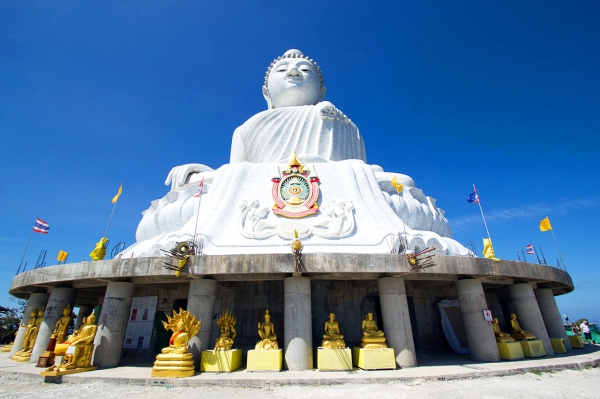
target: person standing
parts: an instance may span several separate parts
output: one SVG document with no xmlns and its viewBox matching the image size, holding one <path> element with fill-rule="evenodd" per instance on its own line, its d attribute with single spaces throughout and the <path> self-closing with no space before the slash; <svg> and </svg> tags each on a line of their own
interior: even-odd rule
<svg viewBox="0 0 600 399">
<path fill-rule="evenodd" d="M 581 323 L 580 327 L 582 334 L 583 332 L 584 338 L 584 342 L 587 343 L 589 343 L 587 341 L 589 340 L 590 345 L 592 342 L 590 329 L 587 320 L 585 320 Z"/>
</svg>

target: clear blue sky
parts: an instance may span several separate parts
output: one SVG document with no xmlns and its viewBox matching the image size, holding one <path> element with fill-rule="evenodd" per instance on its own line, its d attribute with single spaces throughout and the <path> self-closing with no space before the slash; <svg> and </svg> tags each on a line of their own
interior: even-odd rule
<svg viewBox="0 0 600 399">
<path fill-rule="evenodd" d="M 48 236 L 34 234 L 25 260 L 31 269 L 41 249 L 48 249 L 47 265 L 53 265 L 59 248 L 70 252 L 69 262 L 84 260 L 104 232 L 112 207 L 111 200 L 123 180 L 125 186 L 108 235 L 112 246 L 121 240 L 132 245 L 141 212 L 170 189 L 162 184 L 172 166 L 201 162 L 215 168 L 227 162 L 233 129 L 266 106 L 260 90 L 268 63 L 291 47 L 298 48 L 321 64 L 327 90 L 326 97 L 354 121 L 365 138 L 368 161 L 391 171 L 407 174 L 445 210 L 458 242 L 474 241 L 481 252 L 481 238 L 486 235 L 478 207 L 465 201 L 476 182 L 498 257 L 512 260 L 529 242 L 542 247 L 548 262 L 555 264 L 558 253 L 550 233 L 539 232 L 538 221 L 548 214 L 577 290 L 558 299 L 560 310 L 574 319 L 579 317 L 600 318 L 596 300 L 599 272 L 597 257 L 600 202 L 600 111 L 600 3 L 596 1 L 446 1 L 314 1 L 293 2 L 217 1 L 41 2 L 0 1 L 0 267 L 0 305 L 10 306 L 8 290 L 36 217 L 46 220 L 51 226 Z"/>
</svg>

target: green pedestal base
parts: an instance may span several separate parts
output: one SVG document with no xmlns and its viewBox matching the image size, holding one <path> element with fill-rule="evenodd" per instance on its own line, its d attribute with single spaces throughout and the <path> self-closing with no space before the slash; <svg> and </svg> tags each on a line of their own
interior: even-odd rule
<svg viewBox="0 0 600 399">
<path fill-rule="evenodd" d="M 204 372 L 231 372 L 241 367 L 242 357 L 242 349 L 235 349 L 237 350 L 221 351 L 202 351 L 200 370 Z"/>
<path fill-rule="evenodd" d="M 352 360 L 351 351 L 349 348 L 341 349 L 329 349 L 319 348 L 317 352 L 317 362 L 319 371 L 352 371 Z"/>
</svg>

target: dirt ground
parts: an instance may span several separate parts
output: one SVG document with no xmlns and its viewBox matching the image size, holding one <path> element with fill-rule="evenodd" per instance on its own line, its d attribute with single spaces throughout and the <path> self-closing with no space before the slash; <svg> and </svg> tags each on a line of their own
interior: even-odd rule
<svg viewBox="0 0 600 399">
<path fill-rule="evenodd" d="M 8 373 L 0 373 L 0 398 L 66 398 L 88 398 L 92 399 L 115 398 L 138 399 L 165 398 L 194 398 L 213 399 L 236 398 L 291 398 L 295 399 L 314 398 L 322 399 L 327 398 L 408 398 L 415 399 L 442 398 L 446 399 L 471 398 L 493 399 L 498 398 L 545 398 L 600 398 L 600 369 L 590 368 L 578 371 L 568 370 L 556 372 L 532 372 L 512 376 L 443 381 L 414 381 L 407 383 L 392 382 L 383 384 L 351 384 L 320 386 L 283 386 L 271 388 L 238 388 L 211 386 L 203 387 L 171 387 L 167 386 L 155 387 L 97 382 L 86 384 L 54 384 L 24 380 Z"/>
</svg>

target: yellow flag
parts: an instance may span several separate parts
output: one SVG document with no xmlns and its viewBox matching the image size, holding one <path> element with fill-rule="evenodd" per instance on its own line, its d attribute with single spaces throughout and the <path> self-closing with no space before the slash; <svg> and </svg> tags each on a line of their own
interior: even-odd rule
<svg viewBox="0 0 600 399">
<path fill-rule="evenodd" d="M 403 186 L 403 185 L 398 183 L 396 177 L 395 175 L 391 182 L 392 186 L 395 187 L 398 193 L 398 194 L 402 192 Z"/>
<path fill-rule="evenodd" d="M 500 262 L 500 259 L 495 257 L 495 254 L 492 245 L 491 240 L 487 238 L 484 238 L 483 241 L 484 248 L 483 253 L 484 257 L 490 259 L 494 260 L 496 262 Z"/>
<path fill-rule="evenodd" d="M 68 252 L 62 251 L 64 250 L 59 250 L 58 257 L 57 255 L 57 260 L 60 262 L 65 262 L 68 256 Z"/>
<path fill-rule="evenodd" d="M 119 189 L 117 193 L 112 200 L 112 203 L 116 203 L 118 200 L 122 192 L 122 184 L 121 184 Z"/>
<path fill-rule="evenodd" d="M 550 223 L 548 215 L 547 217 L 540 221 L 540 229 L 542 232 L 552 230 L 551 224 Z"/>
</svg>

